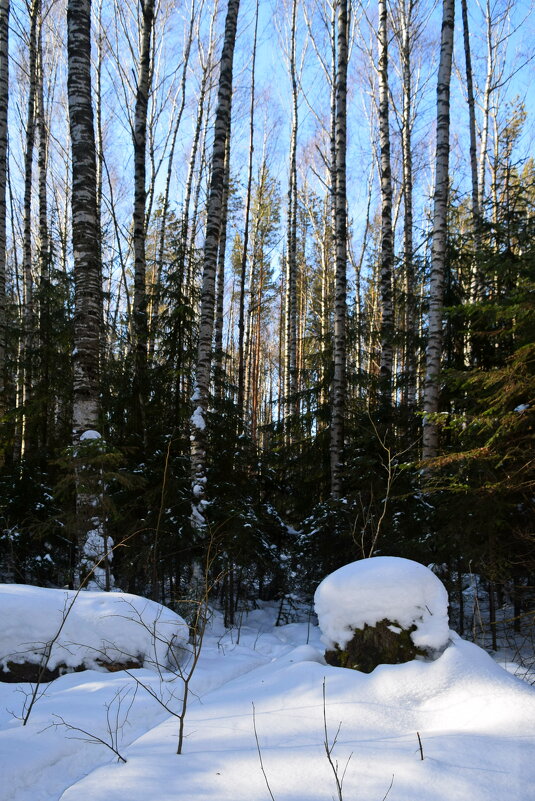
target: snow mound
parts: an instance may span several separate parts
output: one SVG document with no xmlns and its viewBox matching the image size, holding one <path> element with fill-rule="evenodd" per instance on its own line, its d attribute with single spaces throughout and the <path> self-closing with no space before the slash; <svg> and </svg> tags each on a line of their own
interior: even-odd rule
<svg viewBox="0 0 535 801">
<path fill-rule="evenodd" d="M 7 671 L 7 662 L 40 664 L 47 649 L 52 644 L 47 666 L 51 671 L 62 665 L 69 667 L 99 668 L 99 662 L 122 663 L 130 659 L 138 660 L 146 667 L 166 667 L 173 656 L 177 657 L 188 640 L 188 626 L 180 616 L 155 602 L 128 593 L 116 592 L 110 593 L 42 588 L 28 585 L 7 584 L 0 586 L 0 607 L 2 614 L 0 633 L 0 667 Z"/>
<path fill-rule="evenodd" d="M 317 588 L 314 599 L 323 641 L 329 649 L 337 645 L 342 650 L 352 638 L 354 629 L 362 629 L 365 625 L 372 626 L 385 619 L 406 629 L 416 626 L 410 637 L 416 647 L 433 650 L 442 650 L 449 641 L 448 606 L 448 594 L 442 582 L 427 567 L 408 559 L 396 557 L 374 557 L 345 565 L 325 578 Z"/>
</svg>

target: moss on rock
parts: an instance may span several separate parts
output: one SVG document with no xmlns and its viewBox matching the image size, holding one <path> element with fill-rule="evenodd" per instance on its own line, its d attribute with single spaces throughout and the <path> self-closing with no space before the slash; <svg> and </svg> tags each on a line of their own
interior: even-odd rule
<svg viewBox="0 0 535 801">
<path fill-rule="evenodd" d="M 329 665 L 354 669 L 370 674 L 379 664 L 397 664 L 410 661 L 419 656 L 426 656 L 426 652 L 416 647 L 413 642 L 410 635 L 416 628 L 404 629 L 395 621 L 384 619 L 373 626 L 365 625 L 363 629 L 355 629 L 352 639 L 342 648 L 337 647 L 325 653 L 325 659 Z"/>
</svg>

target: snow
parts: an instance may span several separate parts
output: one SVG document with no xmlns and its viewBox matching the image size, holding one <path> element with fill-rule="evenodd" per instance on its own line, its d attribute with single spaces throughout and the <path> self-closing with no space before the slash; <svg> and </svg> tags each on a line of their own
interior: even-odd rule
<svg viewBox="0 0 535 801">
<path fill-rule="evenodd" d="M 130 659 L 140 659 L 146 667 L 165 666 L 174 658 L 169 649 L 182 649 L 187 642 L 189 631 L 184 620 L 170 610 L 150 600 L 122 592 L 75 591 L 33 587 L 28 585 L 0 584 L 0 608 L 2 612 L 2 623 L 0 639 L 0 665 L 5 671 L 7 662 L 40 664 L 46 647 L 58 635 L 52 646 L 47 666 L 52 671 L 58 666 L 98 668 L 98 660 L 124 662 Z"/>
<path fill-rule="evenodd" d="M 80 437 L 80 441 L 92 440 L 96 440 L 101 439 L 101 434 L 98 432 L 94 430 L 85 430 Z"/>
<path fill-rule="evenodd" d="M 205 430 L 206 426 L 203 410 L 201 406 L 197 406 L 194 411 L 190 419 L 191 425 L 199 430 Z"/>
<path fill-rule="evenodd" d="M 344 800 L 381 801 L 392 783 L 387 801 L 524 801 L 531 797 L 535 773 L 533 746 L 535 735 L 535 690 L 500 668 L 482 649 L 453 635 L 444 652 L 434 661 L 418 661 L 378 667 L 370 674 L 324 665 L 319 628 L 298 621 L 276 628 L 277 605 L 264 604 L 243 617 L 239 627 L 226 631 L 218 614 L 210 622 L 191 687 L 183 755 L 176 755 L 178 723 L 154 698 L 161 694 L 173 711 L 178 710 L 183 684 L 179 676 L 142 670 L 109 674 L 91 671 L 63 676 L 48 685 L 24 728 L 14 715 L 20 714 L 29 685 L 0 684 L 0 800 L 7 801 L 265 801 L 270 797 L 260 765 L 254 729 L 271 791 L 276 801 L 327 801 L 337 796 L 333 774 L 324 751 L 324 715 L 330 744 L 341 726 L 332 754 L 341 771 L 347 766 L 343 788 Z M 115 743 L 126 764 L 95 738 Z M 420 758 L 417 732 L 421 737 L 424 759 Z M 37 602 L 45 591 L 37 589 Z"/>
<path fill-rule="evenodd" d="M 448 596 L 444 585 L 432 571 L 420 564 L 407 559 L 383 556 L 360 560 L 341 567 L 321 582 L 315 593 L 315 608 L 325 644 L 332 649 L 336 643 L 342 650 L 353 636 L 353 630 L 363 628 L 365 624 L 372 626 L 385 619 L 406 629 L 417 626 L 410 636 L 417 647 L 439 651 L 445 647 L 449 639 L 448 606 Z"/>
</svg>

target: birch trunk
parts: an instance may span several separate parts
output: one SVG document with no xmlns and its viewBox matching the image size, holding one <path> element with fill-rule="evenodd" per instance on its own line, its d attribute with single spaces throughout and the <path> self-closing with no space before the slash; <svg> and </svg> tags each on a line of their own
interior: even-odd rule
<svg viewBox="0 0 535 801">
<path fill-rule="evenodd" d="M 450 88 L 453 48 L 454 24 L 454 0 L 443 0 L 443 16 L 437 90 L 436 159 L 431 260 L 431 271 L 429 291 L 429 315 L 423 407 L 424 412 L 423 427 L 423 459 L 429 459 L 438 455 L 439 437 L 436 415 L 439 411 L 439 398 L 440 394 L 439 379 L 441 363 L 443 335 L 442 319 L 447 240 L 447 216 L 449 181 Z"/>
<path fill-rule="evenodd" d="M 49 433 L 49 407 L 50 403 L 49 392 L 50 368 L 49 348 L 50 326 L 50 301 L 49 297 L 50 277 L 50 241 L 48 225 L 47 173 L 48 169 L 48 135 L 44 99 L 44 78 L 42 24 L 42 19 L 39 24 L 38 47 L 37 119 L 37 127 L 39 144 L 37 165 L 38 171 L 39 231 L 39 280 L 41 289 L 39 307 L 39 350 L 40 354 L 39 377 L 42 387 L 42 410 L 40 416 L 38 436 L 38 445 L 40 450 L 47 448 Z"/>
<path fill-rule="evenodd" d="M 292 116 L 290 142 L 290 162 L 288 194 L 286 261 L 286 383 L 285 391 L 288 417 L 298 413 L 297 392 L 298 388 L 297 373 L 297 190 L 297 165 L 298 89 L 296 63 L 296 34 L 297 0 L 293 0 L 292 7 L 290 51 L 290 59 L 289 63 L 292 99 Z M 287 440 L 291 439 L 290 424 L 287 428 Z"/>
<path fill-rule="evenodd" d="M 79 583 L 85 570 L 92 570 L 93 580 L 100 586 L 110 587 L 110 575 L 105 555 L 109 545 L 104 533 L 100 507 L 101 484 L 94 466 L 95 452 L 91 442 L 100 438 L 99 366 L 102 311 L 101 272 L 97 207 L 96 154 L 91 93 L 91 0 L 68 0 L 67 13 L 68 43 L 68 96 L 72 165 L 72 236 L 74 267 L 74 335 L 73 442 L 78 466 L 76 478 L 76 500 L 78 551 L 78 574 L 75 580 Z M 104 556 L 104 567 L 95 568 L 96 562 Z"/>
<path fill-rule="evenodd" d="M 7 210 L 6 193 L 7 181 L 8 119 L 9 77 L 8 49 L 10 0 L 0 0 L 0 420 L 3 416 L 7 405 L 5 397 L 6 353 L 6 235 Z M 4 451 L 0 448 L 0 468 L 4 462 Z"/>
<path fill-rule="evenodd" d="M 331 495 L 335 500 L 341 496 L 344 459 L 344 420 L 346 401 L 346 279 L 347 257 L 346 138 L 346 105 L 347 83 L 348 41 L 348 17 L 346 0 L 338 0 L 337 41 L 336 108 L 336 128 L 335 237 L 336 257 L 335 280 L 334 339 L 334 366 L 330 448 L 331 484 Z"/>
<path fill-rule="evenodd" d="M 214 370 L 217 396 L 222 399 L 224 390 L 223 357 L 224 300 L 225 292 L 225 263 L 227 240 L 227 227 L 230 184 L 230 144 L 231 132 L 229 131 L 227 142 L 225 161 L 225 168 L 224 187 L 222 203 L 220 236 L 218 248 L 216 296 L 216 305 L 214 327 Z"/>
<path fill-rule="evenodd" d="M 412 149 L 412 66 L 411 61 L 413 12 L 415 5 L 413 0 L 403 0 L 400 19 L 400 48 L 402 79 L 402 132 L 403 189 L 404 219 L 403 235 L 405 299 L 404 320 L 405 336 L 404 357 L 406 377 L 406 405 L 412 410 L 416 404 L 416 323 L 416 295 L 414 260 L 413 229 L 413 172 Z"/>
<path fill-rule="evenodd" d="M 379 46 L 378 76 L 379 80 L 379 104 L 380 166 L 381 200 L 381 255 L 380 278 L 381 314 L 380 339 L 381 343 L 380 366 L 380 392 L 382 404 L 385 410 L 391 407 L 393 349 L 393 302 L 392 281 L 393 259 L 392 190 L 390 147 L 388 61 L 387 0 L 378 0 L 379 18 L 378 38 Z"/>
<path fill-rule="evenodd" d="M 31 437 L 28 410 L 32 394 L 34 355 L 33 333 L 34 329 L 34 290 L 32 268 L 32 187 L 36 124 L 37 82 L 37 34 L 41 0 L 32 0 L 30 8 L 29 59 L 28 67 L 29 87 L 28 93 L 26 127 L 26 143 L 24 159 L 24 192 L 22 268 L 23 278 L 23 332 L 21 352 L 22 372 L 22 390 L 21 457 L 29 449 Z"/>
<path fill-rule="evenodd" d="M 195 384 L 193 396 L 194 410 L 191 420 L 191 457 L 193 501 L 192 514 L 193 523 L 201 527 L 206 522 L 204 514 L 207 503 L 206 448 L 206 430 L 210 391 L 211 362 L 214 321 L 216 268 L 220 235 L 222 203 L 224 190 L 226 148 L 230 130 L 232 89 L 233 85 L 233 63 L 239 5 L 239 0 L 228 0 L 224 40 L 221 58 L 217 105 L 211 165 L 211 170 L 203 260 L 203 276 Z"/>
<path fill-rule="evenodd" d="M 249 144 L 248 169 L 243 248 L 240 272 L 239 295 L 238 342 L 238 387 L 237 400 L 239 424 L 243 427 L 244 415 L 245 375 L 245 352 L 244 348 L 245 326 L 245 305 L 247 261 L 248 252 L 253 169 L 254 135 L 255 84 L 256 55 L 258 23 L 258 0 L 256 6 L 251 71 L 250 109 L 249 114 Z"/>
<path fill-rule="evenodd" d="M 463 37 L 465 60 L 466 83 L 469 118 L 470 148 L 472 220 L 474 243 L 476 258 L 472 267 L 472 271 L 470 291 L 470 302 L 475 302 L 479 295 L 479 286 L 480 282 L 477 265 L 477 255 L 480 251 L 481 241 L 481 215 L 479 189 L 477 154 L 476 127 L 475 104 L 470 44 L 470 39 L 467 4 L 467 0 L 461 0 L 463 28 Z"/>
<path fill-rule="evenodd" d="M 141 0 L 142 25 L 140 58 L 138 70 L 133 132 L 134 164 L 133 248 L 134 252 L 134 279 L 133 316 L 134 349 L 133 416 L 134 432 L 138 434 L 141 442 L 146 446 L 146 433 L 147 359 L 148 326 L 147 319 L 146 264 L 146 157 L 148 101 L 151 87 L 152 71 L 151 47 L 154 21 L 154 0 Z"/>
</svg>

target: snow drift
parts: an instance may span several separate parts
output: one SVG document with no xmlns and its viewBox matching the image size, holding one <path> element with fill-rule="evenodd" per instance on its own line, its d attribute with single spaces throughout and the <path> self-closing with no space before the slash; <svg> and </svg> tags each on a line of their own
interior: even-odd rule
<svg viewBox="0 0 535 801">
<path fill-rule="evenodd" d="M 365 559 L 345 565 L 328 576 L 320 583 L 315 594 L 315 608 L 325 644 L 330 648 L 336 646 L 343 649 L 351 639 L 355 629 L 363 629 L 365 625 L 372 626 L 385 619 L 406 629 L 415 628 L 410 634 L 415 647 L 428 650 L 441 651 L 449 641 L 448 596 L 444 585 L 427 567 L 408 559 L 384 556 Z"/>
<path fill-rule="evenodd" d="M 116 592 L 111 593 L 38 588 L 28 585 L 0 584 L 0 607 L 2 619 L 0 635 L 0 665 L 5 672 L 9 663 L 22 664 L 41 664 L 49 648 L 48 669 L 53 671 L 60 666 L 71 668 L 97 668 L 104 663 L 124 662 L 130 659 L 135 660 L 145 667 L 168 666 L 173 654 L 177 655 L 188 640 L 188 626 L 180 616 L 155 602 L 128 593 Z"/>
</svg>

